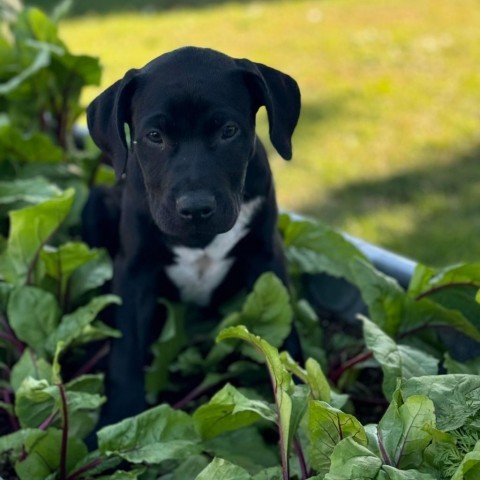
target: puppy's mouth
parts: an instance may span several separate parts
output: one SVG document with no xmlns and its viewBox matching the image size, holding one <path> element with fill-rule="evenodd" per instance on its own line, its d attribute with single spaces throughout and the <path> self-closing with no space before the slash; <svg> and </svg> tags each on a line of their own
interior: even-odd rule
<svg viewBox="0 0 480 480">
<path fill-rule="evenodd" d="M 164 212 L 154 216 L 155 223 L 171 242 L 193 248 L 202 248 L 209 244 L 217 235 L 228 232 L 236 224 L 239 209 L 230 215 L 225 215 L 217 214 L 205 219 L 194 221 L 187 221 L 179 217 L 175 214 Z"/>
<path fill-rule="evenodd" d="M 227 228 L 222 228 L 212 226 L 204 225 L 194 225 L 177 229 L 167 229 L 161 228 L 161 229 L 168 239 L 168 243 L 177 244 L 191 248 L 203 248 L 210 244 L 218 235 L 225 233 L 231 230 L 230 224 Z"/>
</svg>

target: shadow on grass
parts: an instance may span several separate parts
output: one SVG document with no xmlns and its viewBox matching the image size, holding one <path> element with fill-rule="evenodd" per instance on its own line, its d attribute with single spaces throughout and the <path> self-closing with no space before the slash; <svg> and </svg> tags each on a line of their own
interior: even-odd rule
<svg viewBox="0 0 480 480">
<path fill-rule="evenodd" d="M 73 4 L 69 16 L 79 16 L 87 14 L 97 14 L 104 15 L 121 12 L 148 13 L 177 9 L 178 8 L 205 8 L 230 2 L 232 0 L 73 0 Z M 36 6 L 46 11 L 50 11 L 59 4 L 59 0 L 25 0 L 23 4 Z M 243 2 L 246 5 L 255 2 L 247 0 Z"/>
<path fill-rule="evenodd" d="M 318 137 L 319 130 L 326 126 L 328 122 L 332 121 L 347 114 L 348 108 L 348 103 L 351 99 L 351 96 L 348 92 L 339 94 L 326 96 L 316 101 L 310 101 L 302 100 L 301 112 L 299 120 L 299 127 L 301 124 L 301 134 L 307 135 L 314 134 Z M 296 133 L 299 134 L 298 130 Z"/>
<path fill-rule="evenodd" d="M 404 209 L 409 210 L 409 225 L 401 235 L 387 226 L 381 235 L 380 244 L 389 249 L 434 266 L 438 266 L 465 261 L 478 261 L 480 256 L 480 142 L 466 151 L 455 152 L 451 159 L 435 165 L 434 154 L 427 154 L 425 158 L 418 162 L 419 167 L 383 180 L 362 181 L 348 184 L 332 192 L 323 204 L 313 203 L 302 206 L 301 212 L 337 226 L 341 228 L 353 220 L 358 219 L 363 222 L 367 222 L 370 216 L 374 221 L 391 210 L 393 215 L 403 215 L 398 211 Z"/>
</svg>

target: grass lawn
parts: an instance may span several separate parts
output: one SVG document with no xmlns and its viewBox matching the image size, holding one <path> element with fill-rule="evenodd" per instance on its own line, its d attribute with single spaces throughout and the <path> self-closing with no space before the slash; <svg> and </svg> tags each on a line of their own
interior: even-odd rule
<svg viewBox="0 0 480 480">
<path fill-rule="evenodd" d="M 74 51 L 99 56 L 104 64 L 103 88 L 120 78 L 128 68 L 141 66 L 159 53 L 188 44 L 212 47 L 234 56 L 250 58 L 288 72 L 299 82 L 303 96 L 303 112 L 294 139 L 294 160 L 290 163 L 284 162 L 271 150 L 281 207 L 311 215 L 360 237 L 435 266 L 480 259 L 480 53 L 480 11 L 478 0 L 307 0 L 239 2 L 205 1 L 150 1 L 76 0 L 76 14 L 62 24 L 62 36 Z M 100 89 L 86 91 L 84 101 L 89 102 Z M 266 126 L 263 114 L 258 123 L 265 139 Z M 50 0 L 37 0 L 36 4 L 48 7 L 55 3 Z"/>
</svg>

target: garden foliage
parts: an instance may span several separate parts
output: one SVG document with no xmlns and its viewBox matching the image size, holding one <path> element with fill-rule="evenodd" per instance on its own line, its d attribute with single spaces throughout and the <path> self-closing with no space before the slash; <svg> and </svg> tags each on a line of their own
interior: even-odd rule
<svg viewBox="0 0 480 480">
<path fill-rule="evenodd" d="M 78 240 L 80 212 L 90 185 L 112 179 L 111 173 L 98 162 L 98 153 L 87 144 L 79 150 L 72 127 L 82 110 L 79 103 L 82 87 L 99 83 L 100 67 L 96 59 L 71 54 L 59 38 L 55 19 L 35 9 L 26 9 L 4 22 L 0 44 L 0 327 L 0 476 L 6 480 L 157 479 L 275 480 L 280 479 L 474 480 L 480 478 L 480 358 L 472 356 L 480 341 L 480 264 L 458 265 L 437 271 L 418 264 L 407 290 L 381 272 L 343 236 L 324 225 L 283 214 L 279 220 L 292 280 L 290 293 L 272 273 L 259 278 L 252 292 L 225 305 L 223 317 L 196 322 L 194 310 L 160 299 L 167 315 L 163 330 L 152 348 L 152 361 L 145 374 L 150 410 L 94 432 L 102 404 L 108 401 L 103 392 L 102 360 L 108 353 L 108 340 L 121 334 L 100 320 L 102 310 L 121 300 L 100 290 L 112 277 L 111 261 L 104 251 L 91 249 Z M 325 319 L 310 305 L 303 287 L 306 277 L 320 273 L 343 279 L 358 287 L 367 307 L 353 324 Z M 295 318 L 306 360 L 297 362 L 280 349 Z M 473 346 L 465 355 L 456 348 L 460 344 Z"/>
</svg>

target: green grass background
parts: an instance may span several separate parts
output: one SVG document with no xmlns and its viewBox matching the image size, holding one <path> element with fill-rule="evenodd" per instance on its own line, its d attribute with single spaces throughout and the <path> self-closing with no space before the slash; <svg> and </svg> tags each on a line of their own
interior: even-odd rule
<svg viewBox="0 0 480 480">
<path fill-rule="evenodd" d="M 237 2 L 218 1 L 76 0 L 71 17 L 62 22 L 61 35 L 74 52 L 99 56 L 104 66 L 102 89 L 122 76 L 127 69 L 140 66 L 161 53 L 183 45 L 209 46 L 236 57 L 246 57 L 283 70 L 298 80 L 302 91 L 303 105 L 300 123 L 294 137 L 294 160 L 286 163 L 269 146 L 281 207 L 314 216 L 347 232 L 431 265 L 437 266 L 480 259 L 480 26 L 480 4 L 478 0 L 308 0 Z M 265 115 L 260 115 L 259 126 L 263 138 L 267 141 Z M 101 89 L 89 89 L 83 98 L 87 104 Z M 39 0 L 31 2 L 50 9 L 56 2 L 49 0 Z"/>
</svg>

